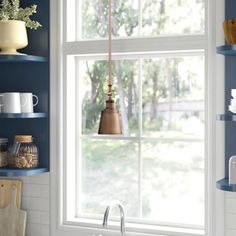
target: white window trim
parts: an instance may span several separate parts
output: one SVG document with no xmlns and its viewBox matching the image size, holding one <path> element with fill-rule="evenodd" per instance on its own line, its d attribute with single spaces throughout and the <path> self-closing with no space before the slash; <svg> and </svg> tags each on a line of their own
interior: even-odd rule
<svg viewBox="0 0 236 236">
<path fill-rule="evenodd" d="M 216 39 L 218 45 L 223 43 L 222 30 L 215 31 L 216 27 L 220 27 L 224 17 L 223 11 L 224 7 L 224 1 L 220 1 L 208 0 L 208 9 L 210 22 L 209 27 L 209 42 L 207 55 L 209 66 L 208 76 L 209 80 L 208 88 L 209 98 L 207 105 L 211 104 L 210 113 L 206 126 L 210 124 L 210 130 L 211 136 L 208 142 L 210 160 L 205 164 L 209 171 L 207 176 L 209 184 L 206 188 L 206 193 L 209 197 L 207 204 L 208 212 L 207 210 L 206 236 L 220 236 L 224 235 L 224 194 L 215 188 L 215 180 L 223 176 L 224 156 L 223 140 L 224 127 L 216 128 L 215 116 L 216 112 L 222 112 L 224 107 L 222 102 L 224 97 L 223 88 L 224 75 L 223 71 L 223 59 L 215 56 Z M 103 234 L 104 235 L 120 235 L 119 231 L 113 229 L 109 230 L 103 230 L 102 227 L 98 228 L 96 224 L 94 227 L 78 226 L 73 224 L 69 225 L 63 225 L 61 197 L 63 195 L 62 190 L 63 177 L 60 173 L 63 162 L 62 155 L 63 151 L 62 147 L 63 141 L 61 133 L 63 125 L 63 112 L 61 104 L 63 104 L 62 89 L 63 89 L 61 64 L 63 59 L 60 49 L 63 41 L 63 34 L 59 27 L 62 21 L 62 10 L 61 1 L 57 0 L 51 0 L 50 6 L 51 12 L 50 22 L 51 24 L 51 58 L 50 62 L 51 94 L 50 130 L 51 134 L 50 142 L 51 170 L 50 178 L 51 196 L 51 236 L 76 236 L 80 235 L 87 236 Z M 89 42 L 81 42 L 79 43 L 66 43 L 67 50 L 71 50 L 71 54 L 78 53 L 78 48 L 90 47 Z M 128 53 L 134 50 L 133 46 L 140 40 L 138 39 L 121 39 L 129 49 Z M 145 233 L 140 233 L 137 227 L 137 231 L 126 235 L 157 235 L 155 231 L 150 230 Z M 179 51 L 179 47 L 175 46 L 172 40 L 164 42 L 160 37 L 160 42 L 165 46 L 174 46 L 171 49 Z M 181 235 L 163 228 L 158 232 L 165 235 Z M 158 50 L 164 50 L 164 47 L 159 48 L 155 39 L 155 46 L 153 43 L 151 38 L 149 44 Z M 199 36 L 199 42 L 206 44 L 206 36 Z M 199 233 L 194 234 L 182 231 L 181 236 L 188 235 L 199 235 Z M 118 52 L 119 49 L 114 40 L 114 52 Z M 173 37 L 177 40 L 184 41 L 185 37 Z M 195 44 L 196 50 L 199 50 L 199 44 Z M 189 49 L 187 45 L 180 50 Z M 216 139 L 212 138 L 219 134 Z M 106 46 L 105 41 L 102 47 Z M 142 49 L 139 56 L 142 56 Z M 85 54 L 81 50 L 80 54 Z M 101 52 L 101 57 L 105 56 Z M 119 54 L 114 57 L 119 57 Z M 216 146 L 218 149 L 216 153 Z"/>
</svg>

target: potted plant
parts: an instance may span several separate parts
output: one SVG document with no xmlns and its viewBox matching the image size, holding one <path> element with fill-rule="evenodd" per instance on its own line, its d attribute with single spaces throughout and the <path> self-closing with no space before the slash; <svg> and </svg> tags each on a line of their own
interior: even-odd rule
<svg viewBox="0 0 236 236">
<path fill-rule="evenodd" d="M 20 54 L 16 50 L 26 47 L 28 44 L 28 40 L 27 36 L 26 27 L 36 30 L 39 27 L 41 27 L 41 24 L 39 22 L 31 20 L 30 18 L 33 14 L 37 12 L 37 5 L 33 5 L 29 7 L 23 8 L 20 7 L 20 0 L 2 0 L 0 8 L 0 54 Z"/>
</svg>

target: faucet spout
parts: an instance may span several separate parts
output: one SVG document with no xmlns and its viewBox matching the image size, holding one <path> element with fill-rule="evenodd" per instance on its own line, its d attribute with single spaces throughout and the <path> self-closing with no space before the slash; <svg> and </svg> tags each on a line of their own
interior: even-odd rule
<svg viewBox="0 0 236 236">
<path fill-rule="evenodd" d="M 118 206 L 120 211 L 120 226 L 121 236 L 125 236 L 125 214 L 124 207 L 119 201 L 115 200 L 111 202 L 110 203 L 107 207 L 104 214 L 103 223 L 103 227 L 106 228 L 107 228 L 109 217 L 110 211 L 114 208 L 112 207 Z"/>
</svg>

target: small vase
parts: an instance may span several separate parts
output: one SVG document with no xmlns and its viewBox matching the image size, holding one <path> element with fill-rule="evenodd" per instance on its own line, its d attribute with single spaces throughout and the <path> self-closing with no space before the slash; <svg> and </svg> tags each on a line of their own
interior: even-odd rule
<svg viewBox="0 0 236 236">
<path fill-rule="evenodd" d="M 26 28 L 25 23 L 24 21 L 10 20 L 6 21 L 0 21 L 0 54 L 9 55 L 14 55 L 21 54 L 17 52 L 17 49 L 20 49 L 25 47 L 28 45 L 28 41 Z"/>
</svg>

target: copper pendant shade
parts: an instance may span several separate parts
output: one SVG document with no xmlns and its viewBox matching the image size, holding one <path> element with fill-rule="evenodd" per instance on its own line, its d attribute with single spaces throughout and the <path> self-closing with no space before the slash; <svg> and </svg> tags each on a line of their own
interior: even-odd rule
<svg viewBox="0 0 236 236">
<path fill-rule="evenodd" d="M 119 113 L 116 111 L 114 101 L 112 100 L 107 100 L 106 103 L 106 108 L 101 112 L 101 116 L 99 128 L 98 134 L 122 134 L 122 130 L 121 130 Z"/>
<path fill-rule="evenodd" d="M 112 52 L 111 46 L 112 48 L 111 39 L 111 27 L 112 29 L 111 22 L 111 0 L 109 0 L 109 70 L 108 89 L 108 98 L 106 102 L 106 106 L 104 110 L 101 113 L 100 122 L 99 127 L 98 134 L 105 134 L 103 135 L 110 134 L 114 134 L 119 135 L 117 134 L 122 134 L 122 131 L 120 122 L 120 118 L 119 114 L 116 109 L 115 106 L 114 100 L 112 98 L 112 65 L 111 50 Z"/>
</svg>

